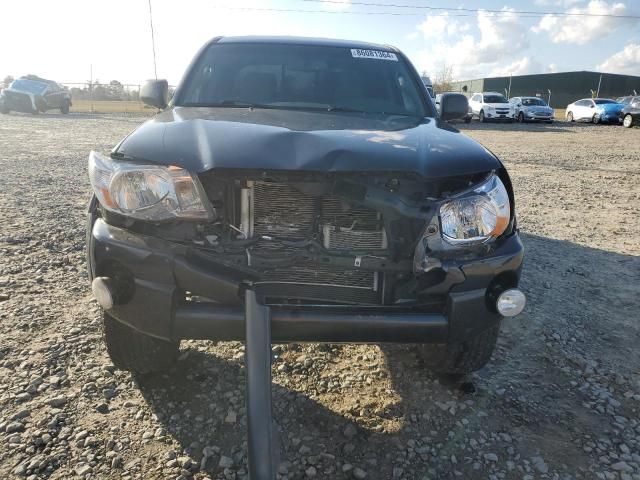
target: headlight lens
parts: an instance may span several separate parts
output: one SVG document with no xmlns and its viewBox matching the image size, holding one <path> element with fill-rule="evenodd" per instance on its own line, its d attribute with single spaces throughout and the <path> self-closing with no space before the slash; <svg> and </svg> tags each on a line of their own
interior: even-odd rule
<svg viewBox="0 0 640 480">
<path fill-rule="evenodd" d="M 204 201 L 205 197 L 200 182 L 184 169 L 174 166 L 161 166 L 128 162 L 115 162 L 92 151 L 89 157 L 89 176 L 94 191 L 99 201 L 106 209 L 141 220 L 160 221 L 174 218 L 195 219 L 211 219 L 212 213 L 208 202 Z"/>
<path fill-rule="evenodd" d="M 444 240 L 452 244 L 468 244 L 483 243 L 499 236 L 506 230 L 510 219 L 510 205 L 508 193 L 501 180 L 496 175 L 492 175 L 489 179 L 479 186 L 459 197 L 442 204 L 440 208 L 441 229 Z"/>
</svg>

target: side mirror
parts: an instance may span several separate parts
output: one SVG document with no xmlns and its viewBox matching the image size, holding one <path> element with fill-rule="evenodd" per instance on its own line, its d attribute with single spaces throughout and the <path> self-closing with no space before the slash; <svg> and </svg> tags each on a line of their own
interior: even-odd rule
<svg viewBox="0 0 640 480">
<path fill-rule="evenodd" d="M 143 103 L 147 105 L 161 109 L 165 109 L 168 104 L 168 81 L 163 79 L 164 80 L 149 80 L 141 87 L 140 94 L 140 98 Z"/>
<path fill-rule="evenodd" d="M 522 105 L 523 104 L 519 103 L 518 102 L 517 107 L 522 107 Z"/>
<path fill-rule="evenodd" d="M 591 103 L 590 108 L 594 108 L 596 107 L 592 104 Z"/>
<path fill-rule="evenodd" d="M 447 93 L 442 95 L 440 102 L 440 117 L 444 120 L 463 119 L 467 117 L 469 110 L 469 105 L 467 97 L 465 95 L 457 93 Z"/>
</svg>

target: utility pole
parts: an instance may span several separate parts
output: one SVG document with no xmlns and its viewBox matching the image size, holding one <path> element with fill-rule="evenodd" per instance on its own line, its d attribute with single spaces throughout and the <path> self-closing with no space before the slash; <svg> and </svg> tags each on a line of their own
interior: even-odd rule
<svg viewBox="0 0 640 480">
<path fill-rule="evenodd" d="M 596 98 L 598 98 L 599 97 L 601 84 L 602 78 L 602 74 L 600 74 L 598 86 L 596 94 Z"/>
<path fill-rule="evenodd" d="M 90 81 L 89 85 L 90 103 L 90 110 L 92 114 L 94 112 L 93 97 L 93 79 L 92 68 L 92 64 L 90 64 Z"/>
<path fill-rule="evenodd" d="M 510 94 L 512 81 L 512 75 L 511 72 L 509 78 L 509 82 L 507 98 L 510 98 Z"/>
</svg>

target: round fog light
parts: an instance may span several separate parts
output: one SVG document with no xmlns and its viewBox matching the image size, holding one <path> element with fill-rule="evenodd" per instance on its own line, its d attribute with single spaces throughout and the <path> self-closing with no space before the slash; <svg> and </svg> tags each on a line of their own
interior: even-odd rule
<svg viewBox="0 0 640 480">
<path fill-rule="evenodd" d="M 100 305 L 103 309 L 108 310 L 112 308 L 114 303 L 113 299 L 113 295 L 110 288 L 109 283 L 109 279 L 106 277 L 98 277 L 93 280 L 92 285 L 92 291 L 94 296 Z"/>
<path fill-rule="evenodd" d="M 512 317 L 521 313 L 526 305 L 526 298 L 523 292 L 518 289 L 508 289 L 500 294 L 497 300 L 496 307 L 498 312 L 505 317 Z"/>
</svg>

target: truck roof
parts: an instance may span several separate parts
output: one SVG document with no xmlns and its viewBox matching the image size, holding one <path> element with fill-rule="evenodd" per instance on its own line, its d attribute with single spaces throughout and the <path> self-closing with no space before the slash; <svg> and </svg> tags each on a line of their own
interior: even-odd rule
<svg viewBox="0 0 640 480">
<path fill-rule="evenodd" d="M 350 48 L 363 49 L 368 49 L 397 52 L 398 50 L 392 46 L 358 41 L 322 38 L 306 37 L 284 36 L 230 36 L 226 37 L 217 37 L 210 42 L 225 43 L 252 43 L 275 44 L 302 45 L 309 45 Z"/>
</svg>

